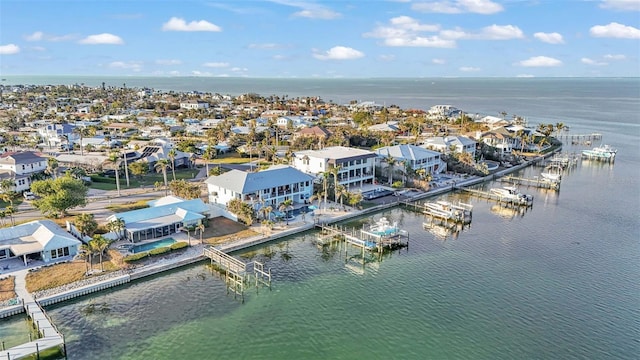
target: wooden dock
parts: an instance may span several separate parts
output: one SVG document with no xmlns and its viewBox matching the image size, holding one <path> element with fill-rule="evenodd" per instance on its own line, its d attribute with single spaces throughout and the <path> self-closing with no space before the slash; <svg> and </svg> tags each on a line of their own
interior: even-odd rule
<svg viewBox="0 0 640 360">
<path fill-rule="evenodd" d="M 386 250 L 393 250 L 399 248 L 408 246 L 409 240 L 409 233 L 403 230 L 398 231 L 387 235 L 374 233 L 368 229 L 348 229 L 337 226 L 318 224 L 316 226 L 321 229 L 317 242 L 320 246 L 333 241 L 343 241 L 351 245 L 370 251 L 376 251 L 380 253 Z"/>
<path fill-rule="evenodd" d="M 531 201 L 523 201 L 523 199 L 515 199 L 509 198 L 487 191 L 485 191 L 460 187 L 456 187 L 456 189 L 477 197 L 489 200 L 495 201 L 500 204 L 506 206 L 524 206 L 528 207 L 532 206 L 533 202 L 533 198 L 531 195 Z"/>
<path fill-rule="evenodd" d="M 573 134 L 564 133 L 555 137 L 559 140 L 570 141 L 572 145 L 590 145 L 594 141 L 598 141 L 602 139 L 602 134 L 598 133 L 584 134 Z"/>
<path fill-rule="evenodd" d="M 5 350 L 3 344 L 3 348 L 0 352 L 0 359 L 21 359 L 30 356 L 34 356 L 39 360 L 41 352 L 48 349 L 62 347 L 63 354 L 66 354 L 66 346 L 64 336 L 60 333 L 44 310 L 32 297 L 23 301 L 23 305 L 26 313 L 40 338 L 34 340 L 30 342 L 13 347 Z"/>
<path fill-rule="evenodd" d="M 530 179 L 517 177 L 509 175 L 510 176 L 501 177 L 500 180 L 502 182 L 506 182 L 515 185 L 524 185 L 528 187 L 533 187 L 545 189 L 556 190 L 556 191 L 560 189 L 560 181 L 555 181 L 549 180 L 542 178 L 538 178 Z"/>
<path fill-rule="evenodd" d="M 270 269 L 265 270 L 263 263 L 256 261 L 246 263 L 214 247 L 210 246 L 203 249 L 203 255 L 211 260 L 212 265 L 217 265 L 224 274 L 227 290 L 227 294 L 234 293 L 234 298 L 239 297 L 244 303 L 244 291 L 246 287 L 251 281 L 249 268 L 253 269 L 253 277 L 256 289 L 259 289 L 260 285 L 264 285 L 271 289 L 271 273 Z"/>
<path fill-rule="evenodd" d="M 453 203 L 444 201 L 428 202 L 423 203 L 406 201 L 401 204 L 420 212 L 421 212 L 433 219 L 437 219 L 448 222 L 466 224 L 471 223 L 472 219 L 473 205 L 461 202 Z"/>
</svg>

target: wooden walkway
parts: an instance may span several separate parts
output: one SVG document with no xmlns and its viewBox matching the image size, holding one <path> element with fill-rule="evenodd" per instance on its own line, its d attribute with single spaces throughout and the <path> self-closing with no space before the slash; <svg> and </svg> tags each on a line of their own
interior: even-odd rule
<svg viewBox="0 0 640 360">
<path fill-rule="evenodd" d="M 515 206 L 532 206 L 533 201 L 522 201 L 509 198 L 487 191 L 478 190 L 459 187 L 456 187 L 456 189 L 467 193 L 477 197 L 486 199 L 498 202 L 499 204 L 503 204 Z"/>
<path fill-rule="evenodd" d="M 0 352 L 0 359 L 20 359 L 29 356 L 35 356 L 38 358 L 41 351 L 57 347 L 63 347 L 63 350 L 66 354 L 66 349 L 64 337 L 57 329 L 51 320 L 46 314 L 42 308 L 31 296 L 27 296 L 23 304 L 26 314 L 28 315 L 41 338 L 1 351 Z"/>
<path fill-rule="evenodd" d="M 522 185 L 545 189 L 558 190 L 560 189 L 560 181 L 555 181 L 538 178 L 530 179 L 525 178 L 521 178 L 509 175 L 509 176 L 499 178 L 501 182 L 505 182 L 516 185 Z"/>
</svg>

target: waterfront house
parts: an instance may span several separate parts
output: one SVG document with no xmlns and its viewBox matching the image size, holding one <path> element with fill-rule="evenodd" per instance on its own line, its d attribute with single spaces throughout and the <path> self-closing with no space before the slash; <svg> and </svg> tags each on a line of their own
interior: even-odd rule
<svg viewBox="0 0 640 360">
<path fill-rule="evenodd" d="M 22 151 L 18 152 L 7 152 L 0 155 L 0 178 L 13 180 L 15 188 L 13 190 L 17 192 L 21 192 L 29 189 L 31 184 L 31 177 L 33 174 L 43 172 L 47 167 L 47 158 L 38 153 L 31 151 Z"/>
<path fill-rule="evenodd" d="M 433 137 L 427 138 L 422 146 L 427 149 L 435 150 L 445 154 L 453 152 L 463 153 L 464 152 L 469 153 L 475 159 L 476 147 L 476 141 L 464 136 L 447 136 L 445 137 Z"/>
<path fill-rule="evenodd" d="M 397 164 L 405 164 L 415 171 L 421 170 L 425 170 L 426 173 L 435 174 L 444 171 L 446 168 L 446 162 L 442 161 L 440 152 L 426 149 L 422 147 L 409 144 L 402 144 L 404 145 L 399 145 L 383 147 L 375 150 L 376 154 L 379 156 L 378 161 L 382 164 L 388 165 L 385 160 L 390 156 L 395 160 Z"/>
<path fill-rule="evenodd" d="M 339 167 L 338 180 L 339 184 L 345 186 L 355 186 L 359 187 L 366 183 L 373 183 L 375 159 L 377 155 L 371 151 L 340 146 L 335 146 L 317 150 L 313 150 L 299 151 L 294 153 L 293 166 L 298 169 L 306 173 L 320 178 L 322 173 L 330 171 L 335 167 Z"/>
<path fill-rule="evenodd" d="M 25 265 L 31 260 L 40 260 L 47 262 L 64 258 L 73 258 L 78 252 L 81 242 L 63 229 L 51 220 L 37 220 L 10 227 L 0 229 L 0 261 L 15 258 L 21 257 Z"/>
<path fill-rule="evenodd" d="M 239 199 L 256 207 L 261 206 L 272 206 L 275 210 L 278 205 L 287 200 L 292 200 L 293 203 L 307 203 L 313 192 L 313 176 L 304 173 L 290 166 L 284 165 L 277 165 L 258 172 L 247 172 L 234 169 L 221 175 L 209 177 L 205 182 L 207 184 L 210 203 L 225 205 L 232 199 Z"/>
<path fill-rule="evenodd" d="M 514 136 L 515 134 L 510 132 L 507 128 L 501 127 L 490 131 L 482 133 L 479 138 L 484 143 L 493 147 L 497 149 L 500 154 L 505 155 L 510 154 L 514 148 L 520 144 L 520 140 Z"/>
<path fill-rule="evenodd" d="M 125 225 L 124 233 L 126 239 L 132 242 L 137 242 L 167 236 L 176 233 L 182 229 L 197 225 L 205 219 L 209 217 L 210 209 L 201 199 L 186 200 L 175 196 L 169 196 L 147 202 L 150 207 L 115 214 L 108 217 L 107 222 L 117 221 L 119 219 L 123 220 Z"/>
</svg>

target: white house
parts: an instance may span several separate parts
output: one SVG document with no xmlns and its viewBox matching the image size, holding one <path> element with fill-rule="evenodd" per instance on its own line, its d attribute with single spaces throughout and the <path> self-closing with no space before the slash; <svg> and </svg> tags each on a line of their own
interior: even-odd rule
<svg viewBox="0 0 640 360">
<path fill-rule="evenodd" d="M 188 100 L 186 101 L 180 102 L 180 108 L 185 109 L 195 109 L 193 110 L 208 109 L 209 107 L 209 103 L 204 101 L 198 100 Z"/>
<path fill-rule="evenodd" d="M 381 163 L 385 163 L 384 159 L 390 156 L 398 163 L 407 164 L 415 171 L 423 169 L 430 174 L 440 173 L 446 169 L 446 162 L 442 161 L 440 152 L 426 149 L 418 146 L 407 144 L 398 145 L 379 148 L 375 151 L 378 156 Z"/>
<path fill-rule="evenodd" d="M 0 155 L 0 178 L 9 178 L 14 180 L 15 187 L 14 191 L 21 192 L 29 189 L 31 184 L 31 174 L 42 172 L 47 169 L 47 158 L 32 151 L 24 151 L 22 152 L 8 152 Z"/>
<path fill-rule="evenodd" d="M 11 227 L 0 229 L 0 261 L 18 257 L 21 257 L 26 266 L 29 259 L 40 260 L 47 262 L 62 258 L 71 258 L 77 254 L 80 246 L 82 243 L 51 220 L 37 220 Z"/>
<path fill-rule="evenodd" d="M 374 169 L 376 154 L 371 151 L 339 146 L 325 148 L 320 150 L 311 150 L 301 151 L 294 153 L 293 166 L 298 169 L 306 173 L 319 177 L 322 173 L 330 171 L 335 167 L 339 168 L 338 177 L 338 183 L 344 186 L 361 186 L 366 183 L 373 183 L 374 175 Z"/>
<path fill-rule="evenodd" d="M 476 147 L 476 142 L 468 137 L 462 136 L 447 136 L 445 137 L 433 137 L 427 138 L 422 146 L 424 148 L 438 151 L 447 154 L 451 152 L 460 152 L 458 153 L 467 152 L 475 159 Z"/>
<path fill-rule="evenodd" d="M 47 124 L 37 129 L 38 135 L 43 139 L 43 143 L 47 144 L 49 146 L 58 146 L 66 142 L 73 143 L 79 139 L 79 135 L 73 132 L 76 126 L 71 124 Z"/>
<path fill-rule="evenodd" d="M 428 110 L 428 114 L 432 116 L 437 116 L 449 118 L 450 117 L 455 116 L 460 113 L 459 109 L 451 105 L 434 105 Z"/>
<path fill-rule="evenodd" d="M 246 172 L 238 170 L 232 170 L 221 175 L 209 177 L 205 182 L 207 184 L 210 203 L 225 205 L 232 199 L 239 199 L 244 202 L 251 203 L 256 209 L 260 206 L 272 206 L 275 210 L 279 204 L 289 199 L 296 203 L 306 203 L 313 194 L 313 176 L 304 173 L 290 166 L 284 165 L 277 165 L 258 172 Z"/>
</svg>

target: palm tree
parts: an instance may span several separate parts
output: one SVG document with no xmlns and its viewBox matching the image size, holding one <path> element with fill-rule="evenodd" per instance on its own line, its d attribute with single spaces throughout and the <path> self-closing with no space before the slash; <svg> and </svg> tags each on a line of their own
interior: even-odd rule
<svg viewBox="0 0 640 360">
<path fill-rule="evenodd" d="M 326 211 L 327 202 L 328 186 L 328 178 L 330 174 L 329 170 L 324 172 L 322 172 L 323 180 L 323 186 L 324 206 L 324 210 Z"/>
<path fill-rule="evenodd" d="M 111 227 L 111 231 L 115 232 L 118 236 L 118 239 L 122 239 L 124 236 L 124 231 L 126 228 L 126 224 L 123 218 L 116 218 L 116 219 L 110 222 L 109 225 Z"/>
<path fill-rule="evenodd" d="M 177 154 L 176 150 L 172 148 L 168 153 L 167 156 L 169 160 L 170 158 L 171 164 L 171 168 L 174 182 L 176 180 L 175 169 L 175 159 L 177 155 Z"/>
<path fill-rule="evenodd" d="M 199 232 L 200 238 L 201 245 L 203 241 L 203 232 L 205 231 L 205 227 L 204 223 L 200 222 L 196 227 L 196 228 Z"/>
<path fill-rule="evenodd" d="M 15 225 L 15 219 L 12 215 L 16 212 L 14 207 L 12 206 L 14 205 L 9 205 L 11 206 L 7 206 L 4 211 L 6 216 L 8 216 L 10 219 L 12 226 Z"/>
<path fill-rule="evenodd" d="M 206 173 L 208 177 L 209 175 L 209 161 L 215 159 L 217 156 L 217 149 L 210 143 L 203 154 L 203 160 L 205 160 Z"/>
<path fill-rule="evenodd" d="M 57 176 L 59 165 L 58 161 L 57 159 L 53 157 L 49 157 L 48 159 L 47 157 L 47 167 L 46 172 L 55 179 Z"/>
<path fill-rule="evenodd" d="M 338 176 L 339 172 L 341 169 L 341 167 L 337 165 L 333 166 L 330 171 L 334 178 L 334 201 L 337 202 L 338 200 Z"/>
<path fill-rule="evenodd" d="M 130 187 L 130 182 L 128 168 L 128 162 L 126 149 L 123 149 L 124 168 L 125 172 L 125 176 L 127 188 Z"/>
<path fill-rule="evenodd" d="M 156 172 L 162 172 L 164 180 L 165 194 L 166 195 L 168 195 L 168 190 L 167 173 L 167 169 L 170 165 L 170 163 L 168 159 L 165 158 L 157 160 L 154 166 L 156 170 Z"/>
<path fill-rule="evenodd" d="M 93 250 L 94 248 L 88 243 L 86 244 L 82 244 L 80 247 L 80 252 L 82 256 L 86 261 L 88 265 L 87 266 L 87 273 L 89 273 L 89 271 L 93 269 L 92 264 L 92 258 L 94 253 Z"/>
<path fill-rule="evenodd" d="M 79 127 L 75 126 L 72 132 L 79 135 L 79 143 L 81 152 L 81 156 L 84 156 L 83 150 L 84 148 L 82 143 L 83 137 L 89 134 L 89 129 L 83 127 Z"/>
<path fill-rule="evenodd" d="M 340 185 L 336 187 L 336 195 L 339 197 L 340 201 L 340 205 L 342 209 L 343 207 L 343 201 L 344 197 L 348 194 L 348 192 L 344 186 Z"/>
<path fill-rule="evenodd" d="M 110 244 L 109 241 L 100 235 L 94 235 L 93 239 L 88 242 L 88 245 L 93 254 L 99 254 L 99 258 L 101 269 L 101 271 L 104 271 L 103 262 L 103 255 L 104 251 L 108 248 Z"/>
<path fill-rule="evenodd" d="M 98 224 L 95 219 L 93 214 L 89 213 L 82 213 L 76 217 L 74 222 L 76 227 L 83 237 L 86 236 L 92 237 L 97 229 L 98 228 Z"/>
<path fill-rule="evenodd" d="M 389 186 L 391 186 L 393 182 L 393 174 L 394 166 L 396 162 L 396 159 L 390 154 L 388 154 L 384 159 L 385 164 L 386 162 L 389 169 Z"/>
<path fill-rule="evenodd" d="M 112 165 L 115 169 L 115 174 L 117 191 L 117 195 L 120 196 L 121 195 L 120 190 L 119 173 L 120 161 L 120 157 L 119 153 L 115 152 L 111 152 L 105 161 L 105 163 Z"/>
</svg>

